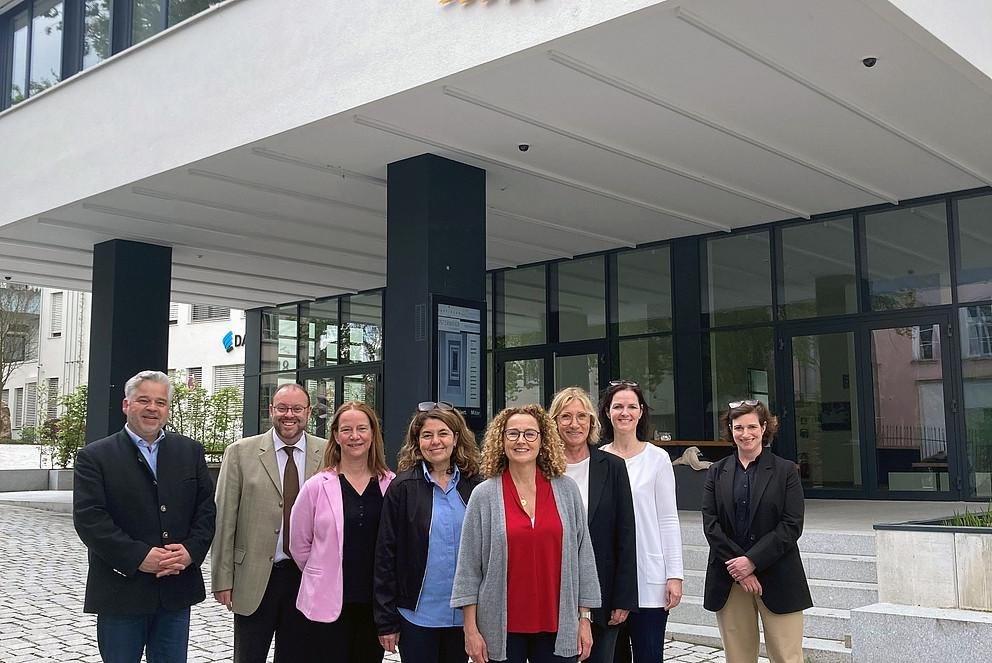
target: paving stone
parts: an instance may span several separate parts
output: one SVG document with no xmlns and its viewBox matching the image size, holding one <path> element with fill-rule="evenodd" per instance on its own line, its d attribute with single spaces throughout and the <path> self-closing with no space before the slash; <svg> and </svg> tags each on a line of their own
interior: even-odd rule
<svg viewBox="0 0 992 663">
<path fill-rule="evenodd" d="M 102 663 L 96 645 L 96 617 L 81 612 L 87 565 L 85 548 L 76 535 L 69 515 L 0 504 L 0 558 L 3 562 L 0 574 L 0 663 Z M 233 652 L 233 616 L 209 597 L 206 601 L 192 607 L 189 663 L 207 663 L 232 660 Z M 665 641 L 665 660 L 669 663 L 725 663 L 721 650 L 681 642 Z M 386 663 L 400 663 L 399 655 L 386 654 Z M 209 556 L 204 565 L 205 580 L 209 588 Z M 22 550 L 32 550 L 32 555 L 24 555 Z M 758 663 L 769 663 L 765 658 Z"/>
</svg>

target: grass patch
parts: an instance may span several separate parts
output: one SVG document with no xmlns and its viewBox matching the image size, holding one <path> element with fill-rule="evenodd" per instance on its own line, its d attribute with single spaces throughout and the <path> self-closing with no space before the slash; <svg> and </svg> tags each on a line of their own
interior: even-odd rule
<svg viewBox="0 0 992 663">
<path fill-rule="evenodd" d="M 954 516 L 944 521 L 944 524 L 951 526 L 964 527 L 979 527 L 992 528 L 992 501 L 984 511 L 966 512 L 962 514 L 955 513 Z"/>
</svg>

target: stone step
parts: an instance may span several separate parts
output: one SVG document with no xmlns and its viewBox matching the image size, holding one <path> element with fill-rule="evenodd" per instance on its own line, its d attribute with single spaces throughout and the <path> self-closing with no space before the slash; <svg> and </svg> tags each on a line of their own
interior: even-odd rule
<svg viewBox="0 0 992 663">
<path fill-rule="evenodd" d="M 814 607 L 805 611 L 804 628 L 804 633 L 806 637 L 829 640 L 842 641 L 850 634 L 850 610 L 845 609 L 822 607 Z M 694 625 L 716 626 L 715 613 L 705 610 L 702 598 L 695 596 L 683 596 L 682 602 L 672 613 L 671 619 L 677 623 Z"/>
<path fill-rule="evenodd" d="M 853 582 L 837 580 L 809 579 L 808 582 L 815 607 L 847 609 L 848 610 L 878 602 L 877 586 L 872 583 Z M 700 597 L 704 596 L 705 571 L 686 570 L 683 589 L 684 596 Z"/>
<path fill-rule="evenodd" d="M 876 560 L 875 556 L 859 555 L 844 555 L 828 553 L 801 553 L 803 563 L 808 579 L 822 579 L 829 580 L 842 579 L 848 581 L 864 583 L 877 583 L 877 575 Z"/>
<path fill-rule="evenodd" d="M 851 663 L 852 659 L 851 650 L 840 641 L 803 637 L 804 663 Z M 674 640 L 713 647 L 723 648 L 722 642 L 718 630 L 715 626 L 703 626 L 669 621 L 667 625 L 666 636 Z M 760 650 L 762 656 L 766 655 L 763 633 L 760 638 L 761 643 Z"/>
<path fill-rule="evenodd" d="M 805 530 L 799 541 L 800 552 L 839 554 L 844 555 L 875 556 L 876 552 L 874 532 L 835 531 L 831 530 Z M 708 547 L 701 525 L 698 521 L 687 521 L 682 524 L 681 530 L 683 546 L 695 546 Z"/>
<path fill-rule="evenodd" d="M 808 579 L 840 580 L 864 583 L 877 583 L 876 559 L 874 556 L 860 555 L 844 555 L 828 553 L 806 553 L 800 553 Z M 704 571 L 708 560 L 709 548 L 705 546 L 683 545 L 683 562 L 685 570 Z"/>
</svg>

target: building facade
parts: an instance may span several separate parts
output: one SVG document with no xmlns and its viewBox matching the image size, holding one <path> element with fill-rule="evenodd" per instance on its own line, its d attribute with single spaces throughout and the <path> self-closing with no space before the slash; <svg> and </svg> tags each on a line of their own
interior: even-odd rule
<svg viewBox="0 0 992 663">
<path fill-rule="evenodd" d="M 59 417 L 58 397 L 71 392 L 88 381 L 88 351 L 90 324 L 90 293 L 42 287 L 39 299 L 37 342 L 30 344 L 31 356 L 13 371 L 3 389 L 2 400 L 10 407 L 13 438 L 20 438 L 23 428 L 39 426 L 45 420 Z M 244 311 L 208 305 L 193 305 L 172 303 L 169 310 L 169 375 L 183 384 L 202 386 L 210 393 L 225 387 L 244 388 Z"/>
<path fill-rule="evenodd" d="M 520 401 L 548 402 L 556 388 L 575 383 L 594 391 L 618 376 L 644 385 L 658 441 L 713 443 L 727 400 L 766 399 L 782 418 L 777 450 L 798 462 L 808 494 L 820 497 L 986 499 L 992 494 L 992 378 L 989 374 L 992 147 L 992 5 L 922 0 L 748 0 L 584 0 L 330 3 L 319 0 L 138 1 L 22 0 L 0 2 L 0 196 L 0 272 L 18 280 L 89 292 L 93 302 L 87 358 L 94 434 L 118 424 L 111 385 L 136 367 L 198 368 L 170 353 L 169 301 L 244 309 L 245 430 L 267 427 L 265 403 L 281 381 L 306 384 L 318 406 L 313 428 L 322 433 L 327 411 L 347 398 L 375 403 L 394 451 L 413 404 L 443 397 L 456 399 L 478 429 L 494 409 Z"/>
</svg>

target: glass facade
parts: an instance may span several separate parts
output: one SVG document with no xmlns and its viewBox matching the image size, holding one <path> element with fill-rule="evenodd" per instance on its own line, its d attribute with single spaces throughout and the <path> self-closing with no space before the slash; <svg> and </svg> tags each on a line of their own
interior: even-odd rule
<svg viewBox="0 0 992 663">
<path fill-rule="evenodd" d="M 888 211 L 865 215 L 865 230 L 870 301 L 872 310 L 887 310 L 913 308 L 951 303 L 950 273 L 948 243 L 948 233 L 945 201 L 934 204 L 902 207 Z"/>
<path fill-rule="evenodd" d="M 651 437 L 676 455 L 697 441 L 710 460 L 732 452 L 719 444 L 719 418 L 731 400 L 760 399 L 780 416 L 774 451 L 797 462 L 804 487 L 810 496 L 929 499 L 987 499 L 992 497 L 992 244 L 992 193 L 941 196 L 896 207 L 771 225 L 742 232 L 691 237 L 660 244 L 493 272 L 486 278 L 488 411 L 534 401 L 547 405 L 556 390 L 577 384 L 595 397 L 609 379 L 637 381 L 648 401 Z M 378 291 L 262 311 L 260 410 L 274 387 L 289 379 L 306 385 L 321 413 L 344 399 L 360 399 L 378 406 L 382 385 L 382 292 Z M 318 413 L 310 427 L 323 435 L 325 425 Z"/>
<path fill-rule="evenodd" d="M 791 319 L 856 313 L 858 309 L 855 261 L 855 239 L 853 218 L 847 217 L 812 224 L 783 228 L 781 232 L 782 272 L 780 302 L 781 317 Z"/>
<path fill-rule="evenodd" d="M 0 57 L 7 71 L 0 71 L 0 80 L 5 83 L 0 90 L 0 111 L 57 84 L 66 78 L 199 13 L 224 0 L 25 0 L 0 16 L 0 45 L 5 46 L 10 57 Z"/>
</svg>

